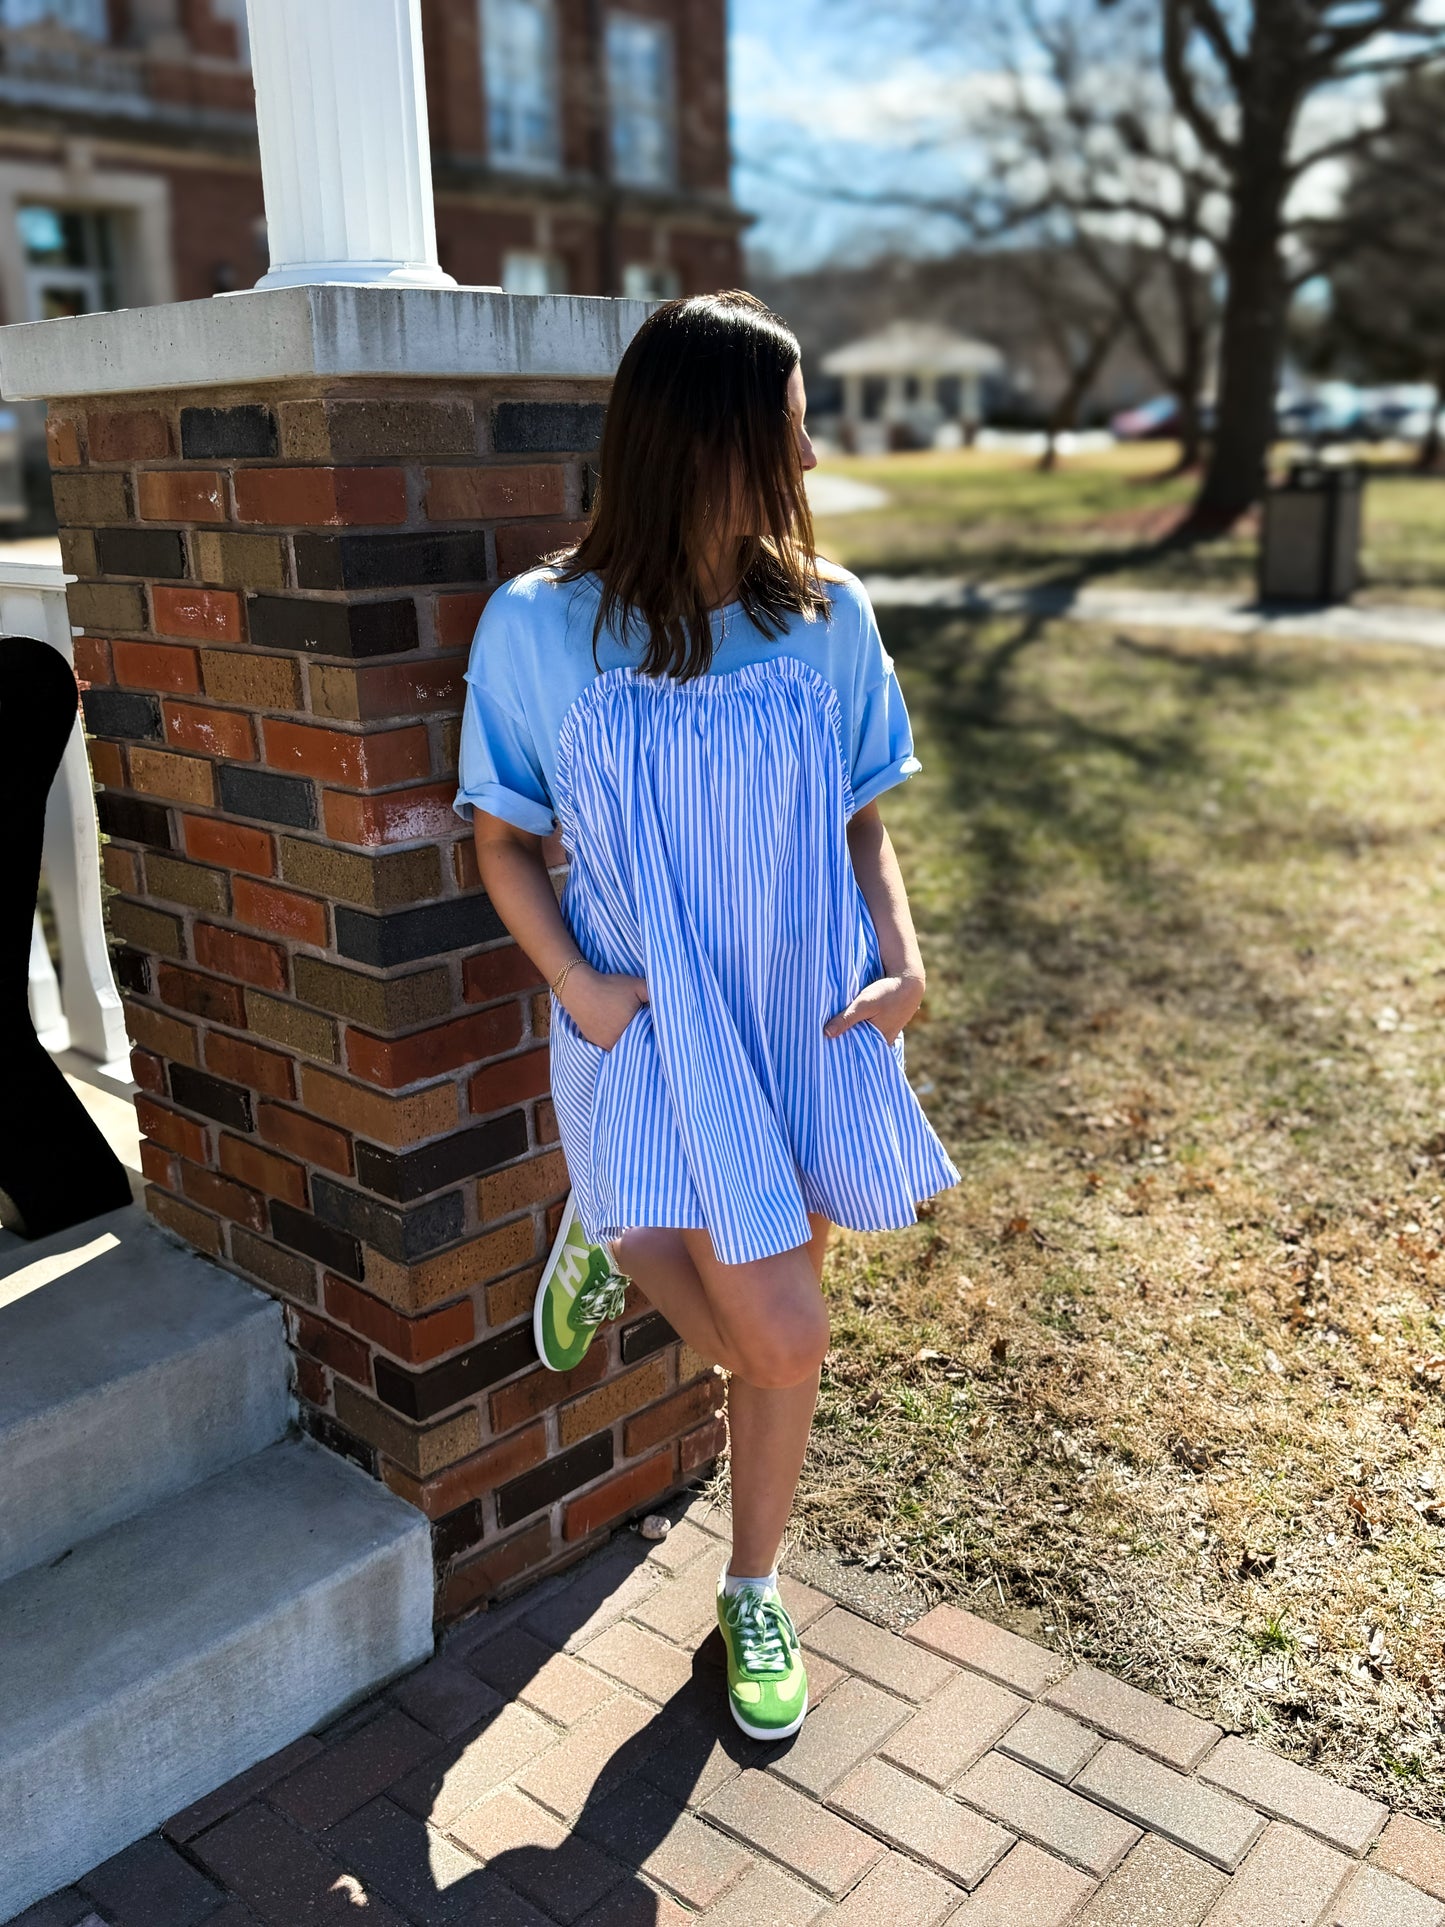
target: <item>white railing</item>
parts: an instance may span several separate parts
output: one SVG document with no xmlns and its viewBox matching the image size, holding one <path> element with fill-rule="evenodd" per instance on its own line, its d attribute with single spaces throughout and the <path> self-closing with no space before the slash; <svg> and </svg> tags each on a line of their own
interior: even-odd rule
<svg viewBox="0 0 1445 1927">
<path fill-rule="evenodd" d="M 143 100 L 147 88 L 144 56 L 139 51 L 106 45 L 103 36 L 93 36 L 79 26 L 60 21 L 32 19 L 16 26 L 17 16 L 7 13 L 5 0 L 0 0 L 0 76 L 33 99 L 39 94 L 58 94 L 73 100 L 90 95 L 104 96 L 116 101 Z"/>
<path fill-rule="evenodd" d="M 98 831 L 92 781 L 79 715 L 47 801 L 42 870 L 49 887 L 61 952 L 61 981 L 57 981 L 37 912 L 30 951 L 29 996 L 31 1015 L 43 1043 L 54 1053 L 70 1048 L 98 1061 L 110 1074 L 129 1079 L 128 1045 L 122 1004 L 112 976 L 103 920 Z M 73 636 L 64 592 L 68 578 L 58 565 L 0 560 L 0 651 L 7 637 L 25 636 L 45 641 L 73 663 Z"/>
</svg>

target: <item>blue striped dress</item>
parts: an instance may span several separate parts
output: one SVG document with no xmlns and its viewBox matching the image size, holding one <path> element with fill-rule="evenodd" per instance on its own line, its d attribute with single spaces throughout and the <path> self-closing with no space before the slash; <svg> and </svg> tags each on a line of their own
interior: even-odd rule
<svg viewBox="0 0 1445 1927">
<path fill-rule="evenodd" d="M 562 585 L 538 570 L 492 597 L 480 623 L 469 666 L 458 809 L 481 808 L 541 834 L 559 824 L 570 864 L 561 910 L 581 952 L 597 969 L 643 976 L 650 996 L 609 1051 L 590 1043 L 554 998 L 551 1037 L 553 1092 L 562 1141 L 583 1225 L 595 1240 L 645 1225 L 706 1228 L 720 1263 L 756 1260 L 806 1243 L 809 1213 L 863 1231 L 911 1224 L 917 1203 L 958 1180 L 905 1075 L 903 1049 L 865 1022 L 830 1040 L 822 1026 L 882 971 L 876 934 L 850 862 L 845 826 L 855 809 L 917 768 L 901 697 L 861 584 L 829 581 L 831 620 L 794 619 L 781 639 L 762 637 L 737 604 L 719 613 L 712 673 L 686 682 L 642 675 L 626 642 L 606 635 L 593 661 L 594 584 Z"/>
</svg>

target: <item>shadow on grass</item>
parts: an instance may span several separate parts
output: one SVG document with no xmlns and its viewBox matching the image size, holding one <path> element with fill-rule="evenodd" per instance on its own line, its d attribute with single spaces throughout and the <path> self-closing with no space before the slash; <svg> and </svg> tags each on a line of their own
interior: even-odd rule
<svg viewBox="0 0 1445 1927">
<path fill-rule="evenodd" d="M 1132 987 L 1154 998 L 1172 992 L 1191 1000 L 1204 1035 L 1216 991 L 1264 1004 L 1278 997 L 1258 956 L 1245 957 L 1196 856 L 1199 825 L 1214 823 L 1213 791 L 1253 775 L 1246 763 L 1297 696 L 1357 669 L 1335 650 L 1277 649 L 1248 638 L 1199 639 L 1194 645 L 1051 629 L 1048 615 L 978 616 L 949 609 L 890 607 L 881 612 L 882 627 L 925 738 L 924 758 L 945 783 L 951 812 L 924 830 L 916 854 L 935 879 L 919 896 L 920 921 L 971 961 L 970 1032 L 1031 1008 L 1066 1029 L 1098 1002 L 1105 977 L 1111 997 Z M 1366 851 L 1379 842 L 1371 828 L 1331 811 L 1291 813 L 1266 799 L 1224 812 L 1210 834 L 1261 857 L 1272 848 Z M 1249 748 L 1234 756 L 1227 729 L 1231 712 L 1246 719 Z M 934 1034 L 946 1065 L 963 1046 L 945 1043 L 946 1028 Z M 1054 576 L 1061 589 L 1077 583 L 1077 571 Z M 1060 883 L 1079 878 L 1079 901 Z"/>
<path fill-rule="evenodd" d="M 839 531 L 846 537 L 848 566 L 863 575 L 970 575 L 982 580 L 1010 580 L 1037 593 L 1052 592 L 1063 606 L 1091 582 L 1122 575 L 1156 576 L 1161 584 L 1208 589 L 1213 582 L 1235 584 L 1242 573 L 1252 575 L 1255 538 L 1236 527 L 1224 530 L 1199 526 L 1189 519 L 1187 504 L 1161 505 L 1150 511 L 1129 511 L 1131 519 L 1143 517 L 1156 524 L 1163 515 L 1175 517 L 1167 528 L 1109 529 L 1107 515 L 1116 511 L 1112 496 L 1092 521 L 1086 512 L 1071 521 L 1041 521 L 1035 532 L 1020 534 L 1018 523 L 1029 519 L 1025 507 L 1006 523 L 964 522 L 938 534 L 937 545 L 897 546 L 898 529 L 889 530 L 888 547 L 874 554 L 869 543 L 881 534 L 861 517 Z"/>
</svg>

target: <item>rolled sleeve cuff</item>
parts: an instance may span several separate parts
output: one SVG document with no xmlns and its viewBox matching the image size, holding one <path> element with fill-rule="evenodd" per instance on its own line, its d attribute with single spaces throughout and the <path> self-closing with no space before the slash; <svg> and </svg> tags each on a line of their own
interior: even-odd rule
<svg viewBox="0 0 1445 1927">
<path fill-rule="evenodd" d="M 922 766 L 918 758 L 912 754 L 889 765 L 853 788 L 853 806 L 855 812 L 920 771 Z"/>
<path fill-rule="evenodd" d="M 479 809 L 527 832 L 545 837 L 551 834 L 555 826 L 555 818 L 547 807 L 500 785 L 486 784 L 469 791 L 459 790 L 453 804 L 454 811 L 465 820 L 470 821 L 472 809 Z"/>
</svg>

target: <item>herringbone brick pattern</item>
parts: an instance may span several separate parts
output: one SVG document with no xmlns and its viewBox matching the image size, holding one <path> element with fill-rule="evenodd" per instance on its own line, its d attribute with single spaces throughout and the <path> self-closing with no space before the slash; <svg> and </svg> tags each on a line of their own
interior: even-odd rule
<svg viewBox="0 0 1445 1927">
<path fill-rule="evenodd" d="M 21 1918 L 30 1927 L 296 1927 L 361 1920 L 386 1927 L 680 1927 L 689 1920 L 722 1927 L 1164 1927 L 1445 1927 L 1445 1835 L 1088 1668 L 1079 1668 L 955 1607 L 939 1607 L 902 1636 L 871 1624 L 813 1588 L 784 1581 L 810 1657 L 814 1709 L 796 1741 L 772 1749 L 744 1740 L 727 1716 L 711 1603 L 727 1521 L 697 1503 L 660 1546 L 620 1540 L 579 1568 L 453 1630 L 431 1663 L 171 1821 L 163 1829 Z"/>
</svg>

